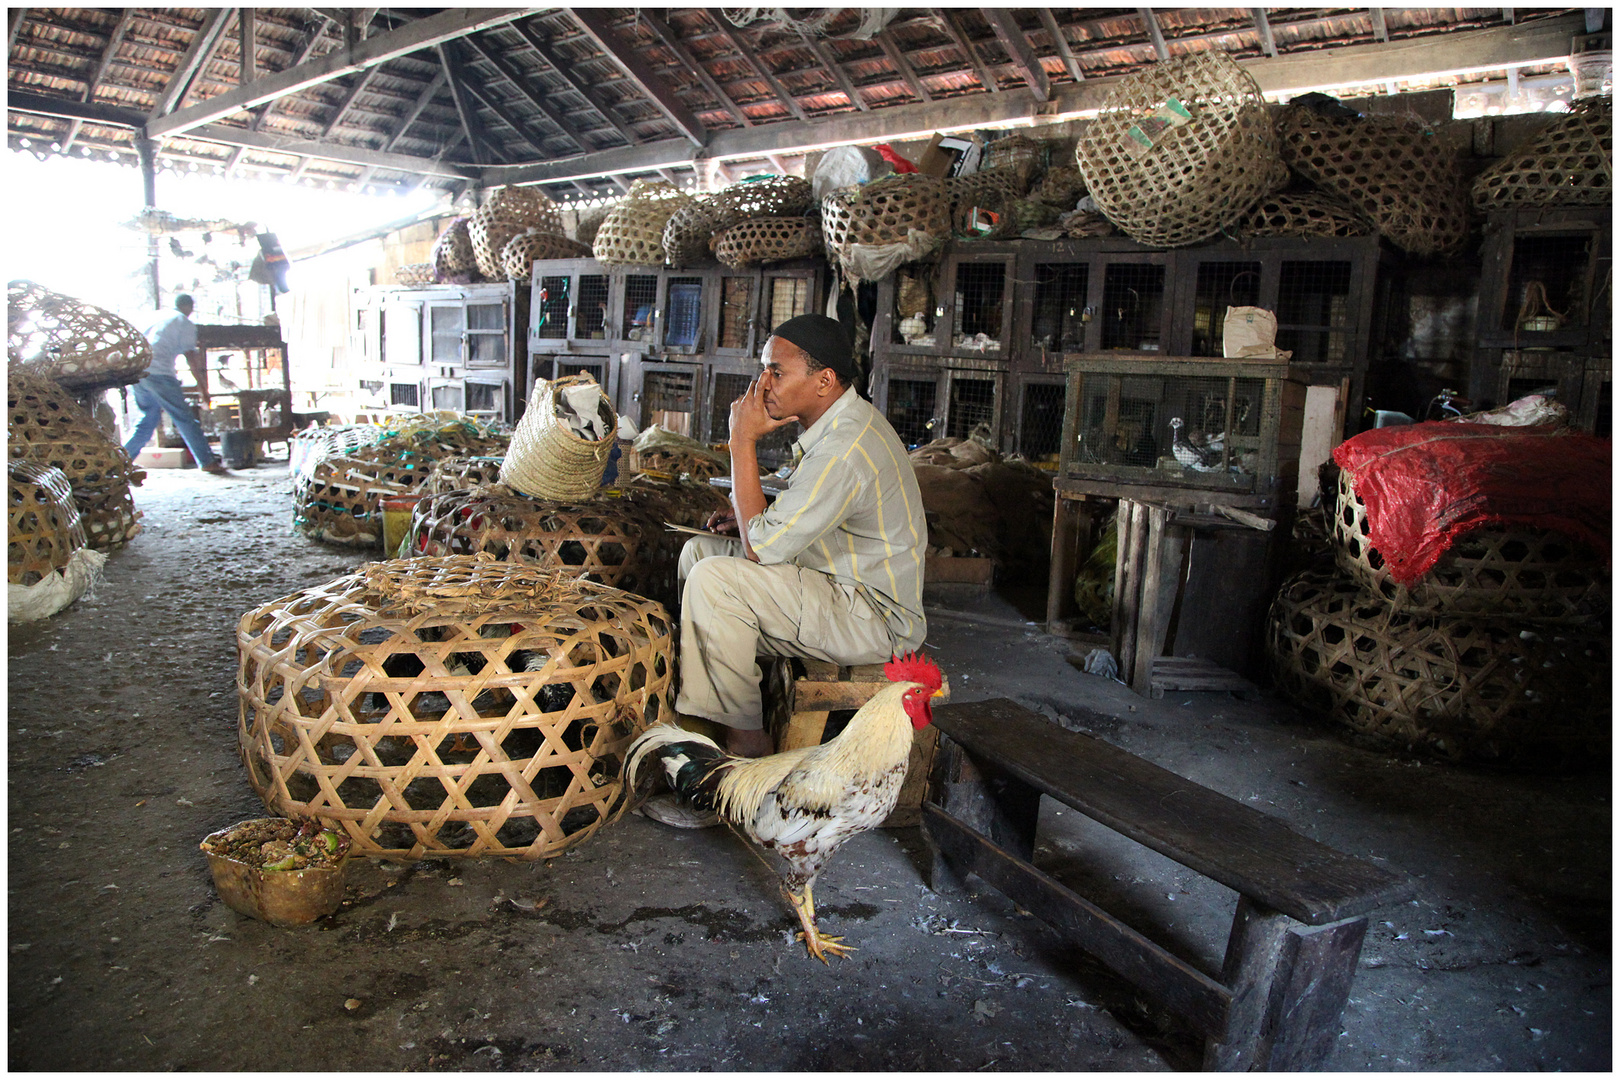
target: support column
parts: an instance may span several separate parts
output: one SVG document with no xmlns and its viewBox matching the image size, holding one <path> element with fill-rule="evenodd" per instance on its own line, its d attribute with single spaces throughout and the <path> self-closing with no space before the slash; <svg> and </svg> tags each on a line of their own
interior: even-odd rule
<svg viewBox="0 0 1620 1080">
<path fill-rule="evenodd" d="M 157 143 L 145 136 L 143 131 L 137 131 L 135 141 L 143 184 L 145 209 L 156 209 L 155 186 L 156 157 Z M 148 256 L 148 270 L 151 310 L 156 311 L 162 309 L 158 264 L 159 252 L 158 237 L 150 232 L 147 239 Z"/>
</svg>

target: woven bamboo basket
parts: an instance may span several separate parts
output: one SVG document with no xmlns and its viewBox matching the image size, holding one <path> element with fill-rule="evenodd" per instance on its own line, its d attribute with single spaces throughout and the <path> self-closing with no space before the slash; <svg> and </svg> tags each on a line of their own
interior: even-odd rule
<svg viewBox="0 0 1620 1080">
<path fill-rule="evenodd" d="M 747 219 L 728 227 L 713 237 L 714 255 L 721 264 L 734 269 L 740 269 L 774 261 L 820 255 L 824 250 L 824 242 L 818 222 L 802 217 L 764 217 Z"/>
<path fill-rule="evenodd" d="M 679 599 L 676 575 L 679 544 L 654 513 L 633 501 L 601 494 L 592 499 L 573 502 L 529 498 L 501 484 L 425 497 L 415 507 L 411 520 L 410 550 L 417 555 L 486 555 L 505 561 L 533 563 L 659 601 L 673 608 Z"/>
<path fill-rule="evenodd" d="M 809 210 L 813 202 L 810 182 L 799 177 L 769 176 L 732 184 L 706 197 L 697 198 L 674 213 L 666 223 L 663 238 L 667 265 L 679 267 L 706 262 L 717 234 L 745 220 L 772 217 L 790 218 L 801 216 Z"/>
<path fill-rule="evenodd" d="M 597 231 L 592 246 L 596 259 L 606 265 L 638 265 L 663 266 L 666 260 L 663 238 L 665 226 L 673 214 L 693 200 L 668 182 L 639 180 L 633 183 L 630 192 L 613 207 Z"/>
<path fill-rule="evenodd" d="M 437 463 L 443 459 L 505 452 L 507 436 L 467 420 L 444 424 L 425 418 L 349 453 L 327 455 L 294 477 L 295 527 L 313 539 L 346 546 L 375 547 L 381 544 L 383 530 L 381 502 L 384 498 L 421 492 Z"/>
<path fill-rule="evenodd" d="M 484 278 L 495 281 L 506 279 L 506 270 L 501 258 L 502 251 L 512 239 L 529 231 L 529 227 L 521 222 L 489 219 L 478 211 L 471 218 L 468 229 L 478 272 Z"/>
<path fill-rule="evenodd" d="M 1355 494 L 1348 474 L 1340 471 L 1336 512 L 1328 521 L 1338 564 L 1366 589 L 1404 613 L 1508 617 L 1518 620 L 1583 620 L 1606 617 L 1610 604 L 1609 573 L 1601 556 L 1557 532 L 1527 528 L 1477 529 L 1458 538 L 1437 564 L 1410 586 L 1396 582 L 1371 542 L 1366 507 Z"/>
<path fill-rule="evenodd" d="M 1273 125 L 1255 81 L 1225 52 L 1208 49 L 1158 63 L 1124 79 L 1107 95 L 1100 113 L 1079 140 L 1075 154 L 1088 191 L 1107 218 L 1135 240 L 1153 246 L 1178 247 L 1202 241 L 1236 224 L 1263 196 L 1282 187 L 1287 179 Z M 1172 100 L 1183 105 L 1191 117 L 1176 125 L 1154 130 Z"/>
<path fill-rule="evenodd" d="M 67 478 L 59 468 L 23 461 L 13 461 L 9 468 L 8 583 L 20 585 L 34 585 L 49 575 L 65 569 L 74 553 L 86 546 L 86 539 Z"/>
<path fill-rule="evenodd" d="M 730 501 L 723 492 L 703 480 L 658 472 L 642 472 L 624 477 L 608 494 L 628 500 L 663 521 L 696 528 L 705 527 L 712 513 L 730 508 Z"/>
<path fill-rule="evenodd" d="M 591 248 L 561 235 L 537 232 L 528 232 L 514 237 L 507 242 L 500 255 L 506 277 L 515 280 L 527 280 L 531 277 L 533 265 L 536 260 L 587 258 L 591 256 Z"/>
<path fill-rule="evenodd" d="M 822 200 L 822 229 L 828 257 L 852 280 L 876 280 L 861 265 L 868 249 L 884 249 L 903 245 L 904 261 L 920 261 L 933 255 L 951 234 L 950 203 L 944 179 L 920 174 L 887 176 L 858 187 L 829 192 Z"/>
<path fill-rule="evenodd" d="M 1343 237 L 1367 235 L 1374 231 L 1370 222 L 1342 201 L 1326 193 L 1311 191 L 1289 191 L 1266 196 L 1247 214 L 1240 227 L 1240 232 L 1247 236 Z"/>
<path fill-rule="evenodd" d="M 578 213 L 574 234 L 576 240 L 588 246 L 593 245 L 597 233 L 611 210 L 610 205 L 581 209 Z"/>
<path fill-rule="evenodd" d="M 1482 173 L 1472 185 L 1472 203 L 1482 211 L 1565 205 L 1609 205 L 1612 201 L 1612 98 L 1606 95 L 1576 102 L 1568 113 L 1531 141 Z"/>
<path fill-rule="evenodd" d="M 1047 167 L 1051 154 L 1051 145 L 1047 141 L 1020 134 L 1012 134 L 988 142 L 983 148 L 980 165 L 980 172 L 1008 170 L 1016 175 L 1020 186 L 1019 195 L 1025 192 L 1035 174 Z"/>
<path fill-rule="evenodd" d="M 407 286 L 426 285 L 434 284 L 437 279 L 437 272 L 433 263 L 423 263 L 403 264 L 396 268 L 395 275 L 396 284 Z"/>
<path fill-rule="evenodd" d="M 466 490 L 499 482 L 499 469 L 505 455 L 498 456 L 452 457 L 436 461 L 421 490 L 422 494 L 427 495 Z"/>
<path fill-rule="evenodd" d="M 1086 192 L 1084 179 L 1076 167 L 1065 165 L 1050 167 L 1029 193 L 1031 198 L 1067 210 L 1074 208 L 1078 201 Z"/>
<path fill-rule="evenodd" d="M 135 467 L 121 445 L 106 436 L 92 418 L 60 384 L 40 372 L 39 365 L 11 365 L 8 371 L 8 456 L 10 461 L 27 461 L 60 469 L 66 475 L 89 547 L 106 552 L 128 542 L 139 530 L 138 517 L 129 488 L 145 479 L 145 472 Z"/>
<path fill-rule="evenodd" d="M 8 285 L 8 356 L 12 362 L 39 362 L 50 377 L 72 390 L 93 390 L 138 382 L 147 372 L 151 359 L 150 345 L 137 327 L 109 311 L 52 291 L 30 281 L 14 280 Z"/>
<path fill-rule="evenodd" d="M 561 500 L 589 499 L 599 488 L 616 437 L 617 417 L 605 393 L 601 396 L 599 417 L 607 434 L 596 442 L 574 434 L 559 412 L 563 392 L 572 387 L 598 384 L 587 374 L 578 374 L 551 381 L 537 380 L 527 409 L 514 432 L 500 471 L 500 482 L 531 497 Z"/>
<path fill-rule="evenodd" d="M 239 748 L 251 785 L 274 814 L 316 817 L 340 826 L 358 854 L 397 861 L 488 856 L 533 860 L 556 856 L 617 819 L 626 806 L 620 773 L 627 744 L 650 725 L 672 717 L 673 624 L 658 603 L 535 566 L 463 556 L 385 561 L 247 612 L 238 623 Z"/>
<path fill-rule="evenodd" d="M 1067 236 L 1073 238 L 1100 237 L 1117 235 L 1120 230 L 1103 214 L 1090 211 L 1075 210 L 1061 215 L 1057 223 Z"/>
<path fill-rule="evenodd" d="M 1285 583 L 1271 609 L 1268 624 L 1268 651 L 1280 689 L 1301 704 L 1319 710 L 1377 745 L 1421 749 L 1455 759 L 1471 759 L 1531 768 L 1565 764 L 1595 754 L 1606 760 L 1609 752 L 1610 664 L 1608 635 L 1579 624 L 1544 624 L 1527 631 L 1512 621 L 1448 617 L 1432 618 L 1402 614 L 1349 578 L 1308 570 Z"/>
<path fill-rule="evenodd" d="M 470 275 L 478 269 L 477 262 L 469 232 L 470 219 L 459 216 L 449 224 L 437 239 L 432 250 L 432 258 L 437 280 L 447 280 L 460 275 Z"/>
<path fill-rule="evenodd" d="M 327 457 L 349 453 L 377 442 L 384 432 L 380 425 L 367 424 L 312 426 L 293 433 L 289 440 L 289 473 L 296 480 L 301 475 L 308 475 L 317 463 Z"/>
<path fill-rule="evenodd" d="M 560 207 L 538 187 L 501 186 L 492 192 L 480 210 L 489 221 L 508 221 L 522 224 L 538 232 L 561 236 L 566 235 Z"/>
<path fill-rule="evenodd" d="M 1381 234 L 1406 251 L 1426 255 L 1456 249 L 1467 238 L 1470 226 L 1468 205 L 1453 153 L 1428 126 L 1413 118 L 1373 116 L 1362 119 L 1329 118 L 1298 104 L 1282 109 L 1278 127 L 1284 157 L 1291 168 L 1325 190 L 1338 196 L 1374 222 Z"/>
<path fill-rule="evenodd" d="M 961 229 L 961 215 L 977 204 L 1001 213 L 1009 203 L 1025 194 L 1026 182 L 1015 169 L 1003 168 L 974 173 L 964 177 L 950 177 L 946 179 L 946 191 L 950 206 L 949 211 L 953 227 Z"/>
</svg>

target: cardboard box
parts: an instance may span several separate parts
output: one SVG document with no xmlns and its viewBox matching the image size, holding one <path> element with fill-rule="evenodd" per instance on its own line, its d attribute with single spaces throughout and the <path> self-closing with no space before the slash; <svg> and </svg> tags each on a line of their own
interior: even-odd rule
<svg viewBox="0 0 1620 1080">
<path fill-rule="evenodd" d="M 184 447 L 166 448 L 149 446 L 139 453 L 134 462 L 136 467 L 144 469 L 176 469 L 194 467 L 194 462 L 188 450 Z"/>
<path fill-rule="evenodd" d="M 938 177 L 959 176 L 970 155 L 975 161 L 980 147 L 975 136 L 947 136 L 935 133 L 916 161 L 919 173 Z"/>
</svg>

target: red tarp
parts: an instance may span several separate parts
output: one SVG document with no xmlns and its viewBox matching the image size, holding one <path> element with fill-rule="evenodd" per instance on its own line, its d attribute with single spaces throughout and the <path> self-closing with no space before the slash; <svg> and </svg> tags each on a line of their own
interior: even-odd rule
<svg viewBox="0 0 1620 1080">
<path fill-rule="evenodd" d="M 1511 525 L 1558 531 L 1588 545 L 1607 558 L 1610 546 L 1611 490 L 1611 443 L 1585 434 L 1528 432 L 1524 429 L 1462 422 L 1432 422 L 1365 431 L 1334 448 L 1333 459 L 1349 475 L 1353 490 L 1366 506 L 1370 540 L 1397 582 L 1410 585 L 1430 569 L 1458 537 L 1481 527 Z"/>
</svg>

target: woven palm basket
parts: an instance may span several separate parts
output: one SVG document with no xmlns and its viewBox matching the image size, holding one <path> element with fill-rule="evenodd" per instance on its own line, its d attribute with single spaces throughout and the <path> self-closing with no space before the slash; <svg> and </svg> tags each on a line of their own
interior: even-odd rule
<svg viewBox="0 0 1620 1080">
<path fill-rule="evenodd" d="M 782 176 L 768 176 L 732 184 L 706 197 L 696 198 L 675 212 L 666 223 L 663 238 L 667 265 L 676 267 L 693 265 L 709 260 L 713 240 L 717 234 L 744 220 L 755 218 L 802 216 L 813 203 L 811 183 L 801 178 Z"/>
<path fill-rule="evenodd" d="M 679 599 L 676 572 L 680 544 L 647 507 L 603 493 L 592 499 L 573 502 L 529 498 L 500 484 L 424 497 L 412 512 L 410 551 L 422 555 L 472 555 L 482 553 L 505 561 L 533 563 L 654 599 L 673 608 Z"/>
<path fill-rule="evenodd" d="M 50 377 L 72 390 L 94 390 L 137 382 L 146 374 L 151 360 L 150 345 L 137 327 L 109 311 L 52 291 L 30 281 L 14 280 L 8 285 L 8 356 L 12 362 L 40 362 Z"/>
<path fill-rule="evenodd" d="M 1256 81 L 1225 52 L 1209 49 L 1158 63 L 1123 79 L 1106 97 L 1101 112 L 1077 142 L 1076 157 L 1089 194 L 1108 219 L 1136 241 L 1153 246 L 1174 247 L 1199 242 L 1235 225 L 1262 197 L 1286 184 L 1287 171 L 1279 155 L 1275 130 Z M 1185 107 L 1191 119 L 1152 133 L 1161 106 L 1173 112 L 1172 100 Z"/>
<path fill-rule="evenodd" d="M 402 862 L 431 858 L 548 859 L 586 840 L 622 814 L 627 802 L 620 774 L 627 745 L 648 726 L 672 717 L 673 624 L 658 603 L 531 565 L 463 556 L 385 561 L 248 611 L 238 624 L 239 749 L 252 787 L 274 814 L 318 817 L 343 829 L 358 854 Z"/>
<path fill-rule="evenodd" d="M 66 476 L 59 468 L 24 461 L 9 462 L 8 583 L 19 585 L 34 585 L 53 573 L 65 569 L 74 553 L 86 546 L 86 539 Z"/>
<path fill-rule="evenodd" d="M 797 217 L 763 217 L 746 219 L 728 227 L 713 237 L 714 256 L 722 264 L 735 270 L 774 261 L 815 256 L 824 252 L 824 242 L 819 223 L 801 216 Z"/>
<path fill-rule="evenodd" d="M 1427 125 L 1413 118 L 1374 116 L 1361 119 L 1329 118 L 1298 104 L 1282 109 L 1278 127 L 1284 157 L 1291 168 L 1321 188 L 1341 198 L 1376 224 L 1380 233 L 1402 249 L 1415 254 L 1428 255 L 1455 249 L 1467 239 L 1470 225 L 1468 205 L 1453 153 Z"/>
<path fill-rule="evenodd" d="M 591 257 L 591 250 L 588 246 L 561 235 L 537 232 L 529 232 L 512 237 L 499 254 L 506 277 L 515 280 L 527 280 L 531 277 L 533 265 L 536 260 L 587 258 Z"/>
<path fill-rule="evenodd" d="M 142 482 L 146 473 L 135 467 L 121 445 L 106 436 L 77 401 L 56 381 L 40 373 L 39 365 L 11 365 L 8 371 L 8 460 L 27 461 L 60 469 L 66 475 L 89 547 L 107 552 L 127 543 L 139 530 L 139 513 L 135 510 L 129 486 Z"/>
<path fill-rule="evenodd" d="M 318 462 L 327 457 L 348 453 L 377 442 L 385 430 L 376 424 L 368 424 L 312 426 L 293 433 L 289 440 L 289 473 L 295 480 L 301 475 L 308 475 Z"/>
<path fill-rule="evenodd" d="M 596 259 L 606 265 L 632 265 L 663 266 L 666 260 L 663 238 L 665 226 L 675 213 L 693 201 L 668 182 L 639 180 L 632 184 L 630 192 L 613 207 L 597 231 L 592 246 Z"/>
<path fill-rule="evenodd" d="M 471 274 L 477 270 L 478 266 L 469 231 L 470 219 L 465 217 L 458 217 L 449 224 L 436 240 L 432 250 L 432 258 L 437 280 L 447 280 L 455 276 Z"/>
<path fill-rule="evenodd" d="M 500 482 L 533 498 L 575 500 L 591 498 L 599 487 L 616 438 L 617 418 L 605 392 L 601 396 L 598 415 L 606 435 L 597 441 L 574 434 L 562 413 L 563 393 L 570 388 L 597 385 L 589 375 L 579 374 L 551 381 L 537 380 L 528 405 L 512 436 L 511 443 L 500 469 Z"/>
<path fill-rule="evenodd" d="M 1482 211 L 1565 205 L 1609 205 L 1612 201 L 1612 98 L 1607 95 L 1574 103 L 1569 113 L 1522 147 L 1482 173 L 1472 185 L 1472 203 Z"/>
<path fill-rule="evenodd" d="M 437 273 L 433 262 L 424 263 L 402 264 L 395 269 L 395 282 L 400 285 L 412 286 L 433 284 L 437 279 Z"/>
<path fill-rule="evenodd" d="M 294 525 L 300 532 L 314 539 L 345 546 L 378 547 L 382 540 L 381 501 L 386 497 L 420 493 L 438 462 L 450 458 L 501 453 L 507 449 L 507 436 L 469 420 L 445 423 L 423 418 L 347 454 L 328 454 L 294 477 Z"/>
<path fill-rule="evenodd" d="M 1343 237 L 1370 235 L 1374 230 L 1370 222 L 1342 201 L 1328 194 L 1312 191 L 1289 191 L 1266 196 L 1253 208 L 1240 225 L 1240 233 L 1246 236 Z"/>
<path fill-rule="evenodd" d="M 1527 768 L 1564 765 L 1596 754 L 1606 761 L 1609 753 L 1610 663 L 1609 637 L 1599 629 L 1577 624 L 1542 624 L 1529 631 L 1512 621 L 1458 617 L 1425 617 L 1402 614 L 1349 578 L 1308 570 L 1284 583 L 1268 618 L 1268 652 L 1279 687 L 1300 704 L 1322 711 L 1360 736 L 1379 745 Z"/>
<path fill-rule="evenodd" d="M 1395 582 L 1371 541 L 1366 506 L 1355 494 L 1348 474 L 1340 471 L 1335 514 L 1327 521 L 1339 566 L 1366 589 L 1399 611 L 1411 614 L 1504 617 L 1522 621 L 1603 619 L 1610 608 L 1610 576 L 1601 555 L 1557 532 L 1520 527 L 1478 529 L 1461 536 L 1430 570 L 1410 586 Z"/>
<path fill-rule="evenodd" d="M 436 462 L 421 490 L 424 495 L 466 490 L 498 482 L 503 456 L 449 457 Z"/>
</svg>

